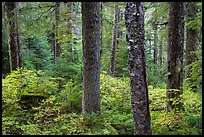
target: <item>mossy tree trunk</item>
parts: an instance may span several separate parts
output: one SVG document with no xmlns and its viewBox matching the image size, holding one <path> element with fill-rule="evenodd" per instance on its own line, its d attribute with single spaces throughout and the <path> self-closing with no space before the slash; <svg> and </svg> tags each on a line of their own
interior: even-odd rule
<svg viewBox="0 0 204 137">
<path fill-rule="evenodd" d="M 150 135 L 151 133 L 150 117 L 149 106 L 148 92 L 147 83 L 146 68 L 146 64 L 144 50 L 144 17 L 143 4 L 140 2 L 126 2 L 125 13 L 125 22 L 127 30 L 126 39 L 128 43 L 128 48 L 129 52 L 128 56 L 129 60 L 128 64 L 129 64 L 130 75 L 131 97 L 131 102 L 133 110 L 134 124 L 134 134 L 137 135 Z"/>
<path fill-rule="evenodd" d="M 98 2 L 83 2 L 81 3 L 82 9 L 82 28 L 83 56 L 83 84 L 82 105 L 82 113 L 90 113 L 98 111 L 100 111 L 100 44 L 100 18 L 99 14 L 100 10 L 100 3 Z"/>
<path fill-rule="evenodd" d="M 196 46 L 198 43 L 198 32 L 196 28 L 195 29 L 190 27 L 187 27 L 186 32 L 186 66 L 191 64 L 192 63 L 197 60 L 197 57 L 195 53 L 193 52 L 195 52 L 197 48 Z M 187 2 L 186 7 L 186 18 L 188 24 L 191 21 L 195 19 L 196 15 L 196 2 Z M 190 76 L 190 74 L 192 70 L 190 67 L 190 69 L 186 71 L 186 78 L 189 78 Z M 194 87 L 191 87 L 194 92 L 196 91 L 196 86 L 192 86 Z M 194 83 L 196 82 L 191 80 L 192 83 Z"/>
<path fill-rule="evenodd" d="M 182 103 L 180 95 L 182 94 L 182 73 L 183 47 L 183 37 L 183 29 L 182 24 L 183 26 L 182 19 L 183 3 L 181 2 L 170 2 L 169 4 L 169 8 L 168 27 L 168 39 L 167 58 L 167 90 L 166 94 L 167 98 L 167 104 L 166 108 L 167 112 L 177 109 L 178 110 L 182 110 L 183 108 L 183 103 Z"/>
</svg>

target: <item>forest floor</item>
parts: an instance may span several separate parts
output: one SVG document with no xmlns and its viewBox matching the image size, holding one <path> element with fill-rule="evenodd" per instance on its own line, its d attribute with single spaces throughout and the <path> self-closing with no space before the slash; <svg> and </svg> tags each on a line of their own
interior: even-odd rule
<svg viewBox="0 0 204 137">
<path fill-rule="evenodd" d="M 2 94 L 3 92 L 2 101 L 2 134 L 6 135 L 10 134 L 27 135 L 103 135 L 129 135 L 133 134 L 133 117 L 130 97 L 129 78 L 113 78 L 105 74 L 101 74 L 101 112 L 87 115 L 81 114 L 81 108 L 82 88 L 81 84 L 77 84 L 71 80 L 63 85 L 63 89 L 59 91 L 59 86 L 57 82 L 60 78 L 45 78 L 38 75 L 34 75 L 32 71 L 25 71 L 23 74 L 16 71 L 11 74 L 4 79 L 2 79 Z M 182 96 L 185 110 L 181 112 L 170 113 L 166 114 L 166 88 L 154 88 L 150 85 L 148 88 L 150 104 L 151 126 L 153 135 L 202 135 L 202 93 L 188 91 L 184 91 Z M 27 96 L 23 100 L 23 96 Z M 32 107 L 28 105 L 32 103 Z"/>
</svg>

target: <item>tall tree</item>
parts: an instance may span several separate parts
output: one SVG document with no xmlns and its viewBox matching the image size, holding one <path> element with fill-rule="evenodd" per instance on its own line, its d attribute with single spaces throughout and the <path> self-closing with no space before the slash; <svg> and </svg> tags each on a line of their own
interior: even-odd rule
<svg viewBox="0 0 204 137">
<path fill-rule="evenodd" d="M 112 42 L 112 46 L 111 53 L 110 64 L 109 73 L 113 78 L 115 75 L 114 71 L 115 72 L 116 63 L 115 58 L 116 60 L 116 51 L 118 43 L 119 32 L 118 27 L 119 18 L 120 12 L 119 8 L 116 3 L 115 5 L 114 3 L 114 24 L 113 29 Z"/>
<path fill-rule="evenodd" d="M 59 26 L 60 14 L 59 16 L 60 12 L 60 2 L 56 2 L 55 13 L 55 56 L 58 57 L 60 56 L 60 44 L 58 38 L 59 40 L 58 36 L 59 38 Z"/>
<path fill-rule="evenodd" d="M 71 62 L 73 61 L 72 54 L 73 50 L 72 52 L 73 35 L 72 31 L 73 27 L 73 14 L 72 16 L 73 12 L 73 2 L 67 2 L 67 33 L 68 45 L 69 43 L 68 48 L 69 55 L 68 57 L 68 61 Z"/>
<path fill-rule="evenodd" d="M 130 75 L 131 97 L 131 101 L 133 110 L 134 124 L 134 134 L 137 135 L 150 135 L 151 133 L 150 117 L 149 106 L 148 92 L 147 83 L 146 68 L 146 64 L 144 50 L 144 17 L 143 4 L 140 2 L 126 2 L 125 13 L 125 18 L 126 22 L 125 22 L 127 30 L 126 39 L 128 43 L 129 54 L 129 64 Z"/>
<path fill-rule="evenodd" d="M 196 28 L 188 27 L 187 26 L 186 33 L 186 65 L 190 65 L 192 63 L 197 60 L 196 54 L 195 54 L 197 42 L 198 42 L 198 33 Z M 186 7 L 186 13 L 187 23 L 188 23 L 196 18 L 196 2 L 187 2 Z M 191 74 L 192 69 L 190 69 L 186 71 L 186 78 L 189 78 L 190 76 L 190 72 Z M 196 91 L 196 86 L 192 86 L 192 91 Z"/>
<path fill-rule="evenodd" d="M 153 52 L 154 56 L 154 66 L 156 70 L 157 60 L 157 53 L 158 55 L 157 51 L 158 53 L 157 46 L 157 41 L 158 43 L 157 38 L 158 40 L 157 35 L 157 26 L 155 22 L 157 21 L 155 20 L 153 25 L 154 33 L 154 54 Z"/>
<path fill-rule="evenodd" d="M 16 6 L 16 2 L 5 2 L 5 10 L 7 18 L 7 22 L 9 38 L 8 44 L 9 46 L 9 53 L 10 67 L 10 71 L 14 70 L 18 67 L 22 67 L 21 52 L 21 46 L 19 34 L 18 21 L 18 14 L 16 10 L 15 12 Z"/>
<path fill-rule="evenodd" d="M 51 24 L 53 25 L 54 34 L 53 31 L 50 35 L 52 40 L 52 50 L 54 55 L 53 56 L 53 63 L 56 64 L 56 60 L 58 56 L 59 58 L 60 54 L 60 43 L 58 42 L 59 40 L 59 36 L 58 38 L 59 34 L 59 26 L 60 14 L 59 16 L 60 12 L 60 2 L 56 2 L 54 3 L 55 5 L 54 13 L 55 17 L 54 15 L 55 19 L 55 23 Z"/>
<path fill-rule="evenodd" d="M 183 109 L 183 104 L 181 101 L 180 95 L 182 94 L 182 58 L 183 60 L 182 53 L 182 44 L 181 44 L 183 39 L 181 30 L 184 31 L 181 29 L 182 19 L 181 15 L 182 13 L 183 3 L 181 2 L 170 2 L 169 4 L 169 8 L 168 27 L 168 39 L 167 58 L 167 94 L 166 92 L 167 100 L 167 107 L 166 105 L 167 112 L 168 112 L 173 109 Z"/>
<path fill-rule="evenodd" d="M 184 28 L 185 24 L 184 19 L 184 12 L 185 14 L 184 7 L 185 2 L 184 4 L 184 2 L 180 2 L 180 11 L 179 16 L 180 16 L 179 20 L 180 18 L 179 25 L 179 29 L 180 39 L 180 43 L 181 49 L 179 53 L 179 57 L 181 62 L 180 71 L 181 75 L 180 79 L 181 85 L 181 94 L 183 91 L 183 85 L 184 73 L 183 68 L 184 64 L 183 66 L 184 50 Z M 181 102 L 181 106 L 183 110 L 183 105 Z"/>
<path fill-rule="evenodd" d="M 100 18 L 99 14 L 100 10 L 100 3 L 98 2 L 82 2 L 82 22 L 83 52 L 83 85 L 82 106 L 82 112 L 85 113 L 89 113 L 93 112 L 100 111 L 100 41 Z"/>
</svg>

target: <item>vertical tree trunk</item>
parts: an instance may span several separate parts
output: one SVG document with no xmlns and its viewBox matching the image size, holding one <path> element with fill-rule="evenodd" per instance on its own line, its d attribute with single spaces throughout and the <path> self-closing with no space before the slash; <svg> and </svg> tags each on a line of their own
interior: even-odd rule
<svg viewBox="0 0 204 137">
<path fill-rule="evenodd" d="M 60 15 L 59 17 L 60 11 L 60 2 L 56 2 L 55 15 L 55 19 L 56 23 L 55 28 L 55 51 L 56 57 L 59 57 L 60 55 L 60 43 L 58 42 L 59 40 L 58 36 L 59 38 L 59 25 Z"/>
<path fill-rule="evenodd" d="M 168 112 L 173 109 L 179 109 L 179 110 L 183 109 L 183 104 L 181 101 L 180 95 L 182 94 L 182 83 L 181 79 L 182 71 L 181 72 L 182 66 L 182 53 L 183 51 L 181 43 L 182 38 L 181 33 L 181 12 L 182 2 L 170 2 L 169 7 L 168 27 L 168 35 L 167 62 L 167 72 L 168 70 L 167 77 L 167 109 L 166 107 L 167 111 Z"/>
<path fill-rule="evenodd" d="M 180 30 L 179 28 L 180 38 L 180 43 L 181 49 L 179 54 L 179 58 L 181 62 L 181 69 L 180 67 L 181 79 L 180 77 L 181 81 L 180 79 L 181 83 L 181 92 L 183 92 L 183 85 L 184 73 L 183 68 L 184 64 L 183 66 L 184 51 L 184 31 L 185 33 L 184 28 L 185 24 L 184 19 L 184 2 L 180 2 L 180 12 L 179 16 L 180 16 L 179 26 Z M 183 104 L 181 104 L 182 106 L 183 109 Z"/>
<path fill-rule="evenodd" d="M 100 18 L 99 14 L 100 10 L 100 3 L 98 2 L 82 2 L 82 22 L 83 52 L 83 86 L 82 107 L 82 112 L 85 113 L 91 113 L 93 112 L 100 111 L 100 41 Z"/>
<path fill-rule="evenodd" d="M 18 67 L 22 67 L 22 63 L 23 65 L 22 61 L 22 57 L 21 50 L 22 52 L 21 47 L 21 41 L 19 27 L 20 26 L 18 22 L 19 22 L 19 14 L 17 10 L 15 13 L 16 18 L 15 16 L 16 28 L 16 32 L 17 46 L 17 52 L 18 56 L 17 54 L 18 62 L 17 60 L 18 64 Z M 16 2 L 16 6 L 17 8 L 19 3 L 17 2 Z"/>
<path fill-rule="evenodd" d="M 21 55 L 20 49 L 21 49 L 20 41 L 18 32 L 17 19 L 17 12 L 13 10 L 16 9 L 16 2 L 5 2 L 5 7 L 7 18 L 7 23 L 9 31 L 9 38 L 8 42 L 9 48 L 9 53 L 10 67 L 10 71 L 14 70 L 18 67 L 20 67 L 22 66 Z"/>
<path fill-rule="evenodd" d="M 129 63 L 130 75 L 131 97 L 131 101 L 133 110 L 134 124 L 134 134 L 137 135 L 150 135 L 151 133 L 150 118 L 149 105 L 148 92 L 147 83 L 146 68 L 146 64 L 144 50 L 144 15 L 143 6 L 141 2 L 126 2 L 125 12 L 126 26 L 127 30 L 126 39 L 128 43 L 129 55 Z"/>
<path fill-rule="evenodd" d="M 114 20 L 113 32 L 112 41 L 112 46 L 111 53 L 110 64 L 109 73 L 113 78 L 115 75 L 114 71 L 115 73 L 116 61 L 115 62 L 116 55 L 116 51 L 118 43 L 118 36 L 119 38 L 118 28 L 119 16 L 120 12 L 119 8 L 115 3 L 114 7 L 115 5 L 114 15 L 115 13 Z"/>
<path fill-rule="evenodd" d="M 68 46 L 68 50 L 69 54 L 68 59 L 69 62 L 73 62 L 72 53 L 73 39 L 72 28 L 73 30 L 73 16 L 72 18 L 73 10 L 73 3 L 71 2 L 67 2 L 67 32 Z"/>
<path fill-rule="evenodd" d="M 103 2 L 100 2 L 100 12 L 101 18 L 100 16 L 101 20 L 100 18 L 101 22 L 100 26 L 101 24 L 100 28 L 102 29 L 100 29 L 101 43 L 100 57 L 101 58 L 102 58 L 103 47 L 102 49 L 103 45 L 103 13 L 102 15 L 103 9 Z M 102 59 L 100 59 L 100 60 L 101 60 Z"/>
<path fill-rule="evenodd" d="M 198 38 L 197 40 L 198 34 L 197 30 L 189 27 L 187 27 L 186 32 L 186 66 L 191 64 L 192 63 L 197 60 L 196 54 L 192 52 L 196 51 L 196 46 L 198 43 L 197 44 Z M 186 13 L 187 23 L 193 20 L 194 18 L 195 20 L 196 14 L 196 2 L 187 2 L 186 9 Z M 189 78 L 190 74 L 192 70 L 193 69 L 190 69 L 186 71 L 186 78 Z M 196 86 L 193 86 L 192 89 L 192 91 L 196 91 Z"/>
<path fill-rule="evenodd" d="M 162 56 L 162 52 L 163 48 L 162 37 L 160 37 L 160 41 L 159 52 L 159 67 L 162 68 L 162 61 L 163 63 Z"/>
<path fill-rule="evenodd" d="M 154 27 L 154 65 L 156 69 L 157 61 L 157 51 L 158 53 L 157 48 L 157 25 L 154 25 L 153 29 Z"/>
</svg>

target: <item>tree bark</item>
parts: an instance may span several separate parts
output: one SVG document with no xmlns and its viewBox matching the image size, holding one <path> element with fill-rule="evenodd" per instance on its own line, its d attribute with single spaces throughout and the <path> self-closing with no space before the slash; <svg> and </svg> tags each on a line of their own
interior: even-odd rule
<svg viewBox="0 0 204 137">
<path fill-rule="evenodd" d="M 181 79 L 180 77 L 181 81 L 180 79 L 181 83 L 181 92 L 183 92 L 183 85 L 184 73 L 183 68 L 184 64 L 183 66 L 184 51 L 184 31 L 185 33 L 184 28 L 185 24 L 184 19 L 184 12 L 185 14 L 184 7 L 185 2 L 184 4 L 184 2 L 180 2 L 180 12 L 179 16 L 180 16 L 179 26 L 180 30 L 179 28 L 180 38 L 181 36 L 180 41 L 180 43 L 181 49 L 179 53 L 180 53 L 179 56 L 179 58 L 181 62 L 181 69 L 180 67 Z M 183 108 L 183 104 L 181 104 L 182 106 L 182 110 Z"/>
<path fill-rule="evenodd" d="M 82 9 L 82 33 L 83 41 L 82 39 L 83 45 L 83 85 L 82 106 L 82 113 L 90 113 L 98 111 L 100 111 L 100 41 L 100 18 L 99 14 L 100 10 L 100 3 L 98 2 L 83 2 L 81 3 Z"/>
<path fill-rule="evenodd" d="M 119 32 L 118 29 L 119 16 L 120 12 L 119 8 L 115 3 L 114 7 L 115 5 L 114 16 L 115 14 L 114 19 L 113 33 L 112 40 L 112 46 L 111 53 L 110 64 L 109 73 L 113 78 L 115 75 L 114 71 L 115 73 L 116 61 L 116 51 L 118 43 Z"/>
<path fill-rule="evenodd" d="M 73 35 L 72 31 L 73 27 L 73 14 L 72 16 L 73 12 L 73 3 L 71 2 L 67 2 L 67 36 L 68 42 L 67 40 L 68 44 L 68 50 L 69 54 L 68 59 L 69 62 L 73 62 L 73 56 L 72 58 L 73 50 L 72 52 L 73 40 Z"/>
<path fill-rule="evenodd" d="M 149 105 L 148 92 L 147 83 L 146 68 L 146 64 L 144 50 L 144 15 L 143 6 L 141 2 L 126 2 L 125 13 L 125 18 L 126 22 L 125 22 L 127 30 L 126 39 L 128 43 L 128 48 L 129 52 L 128 56 L 129 60 L 128 64 L 129 64 L 130 75 L 131 97 L 131 102 L 133 110 L 134 124 L 134 134 L 137 135 L 150 135 L 151 133 L 150 118 Z"/>
<path fill-rule="evenodd" d="M 198 44 L 198 33 L 197 29 L 192 29 L 194 28 L 187 27 L 186 32 L 186 66 L 191 64 L 192 63 L 197 60 L 197 57 L 195 53 L 192 53 L 197 49 L 196 45 Z M 186 13 L 187 23 L 188 23 L 193 20 L 195 19 L 196 15 L 196 2 L 187 2 L 186 9 Z M 190 74 L 192 70 L 190 67 L 190 69 L 186 71 L 186 78 L 189 78 L 190 76 Z M 192 86 L 192 91 L 196 91 L 196 86 L 194 86 L 193 88 Z"/>
<path fill-rule="evenodd" d="M 170 2 L 169 7 L 168 27 L 168 35 L 167 62 L 167 90 L 166 94 L 167 98 L 167 107 L 166 105 L 167 114 L 170 110 L 175 109 L 182 110 L 183 108 L 183 102 L 182 104 L 181 99 L 180 95 L 182 94 L 182 81 L 181 76 L 182 78 L 182 53 L 183 51 L 181 43 L 182 39 L 182 35 L 181 30 L 183 31 L 181 28 L 181 14 L 182 2 Z M 172 103 L 174 102 L 178 102 L 176 104 Z"/>
<path fill-rule="evenodd" d="M 18 15 L 16 11 L 13 10 L 16 9 L 16 2 L 5 2 L 5 7 L 7 18 L 7 24 L 9 31 L 8 30 L 9 38 L 8 42 L 9 48 L 9 52 L 10 68 L 10 72 L 11 72 L 17 68 L 20 67 L 22 67 L 21 54 L 20 49 L 21 51 L 21 46 L 18 27 L 17 24 L 18 19 Z"/>
<path fill-rule="evenodd" d="M 156 70 L 157 60 L 157 51 L 158 53 L 157 46 L 157 25 L 155 25 L 153 26 L 154 32 L 154 66 Z"/>
</svg>

